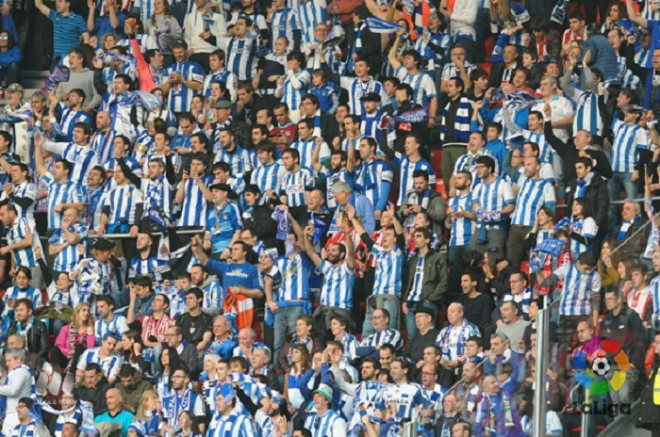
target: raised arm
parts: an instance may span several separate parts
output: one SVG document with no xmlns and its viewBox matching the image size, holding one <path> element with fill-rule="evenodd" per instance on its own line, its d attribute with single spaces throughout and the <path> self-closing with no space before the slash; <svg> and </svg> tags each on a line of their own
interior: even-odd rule
<svg viewBox="0 0 660 437">
<path fill-rule="evenodd" d="M 396 72 L 401 65 L 400 61 L 397 58 L 397 53 L 399 48 L 401 36 L 403 35 L 404 31 L 403 29 L 396 32 L 395 40 L 388 54 L 388 60 L 394 71 Z"/>
<path fill-rule="evenodd" d="M 632 6 L 631 0 L 626 0 L 626 5 L 628 16 L 628 18 L 636 24 L 643 27 L 648 28 L 648 21 L 645 19 L 637 15 L 634 10 Z"/>
<path fill-rule="evenodd" d="M 45 4 L 44 6 L 43 0 L 35 0 L 35 5 L 36 7 L 41 13 L 47 17 L 51 16 L 50 15 L 51 10 Z"/>
</svg>

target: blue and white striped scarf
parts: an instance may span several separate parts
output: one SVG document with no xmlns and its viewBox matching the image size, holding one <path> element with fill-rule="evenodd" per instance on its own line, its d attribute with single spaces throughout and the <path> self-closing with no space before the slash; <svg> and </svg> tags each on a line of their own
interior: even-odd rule
<svg viewBox="0 0 660 437">
<path fill-rule="evenodd" d="M 460 98 L 459 106 L 454 123 L 455 138 L 463 142 L 467 142 L 471 133 L 470 126 L 470 119 L 469 115 L 470 101 L 466 96 Z M 441 126 L 441 137 L 440 135 L 441 142 L 444 142 L 446 131 L 447 105 L 443 113 L 443 120 Z"/>
<path fill-rule="evenodd" d="M 70 416 L 63 414 L 58 416 L 56 424 L 55 435 L 57 437 L 61 437 L 62 433 L 63 426 L 67 423 L 73 423 L 77 427 L 81 420 L 83 415 L 81 410 L 77 408 L 74 412 L 74 414 Z"/>
<path fill-rule="evenodd" d="M 371 16 L 366 19 L 366 23 L 370 31 L 374 33 L 380 34 L 384 34 L 395 33 L 399 30 L 404 28 L 404 27 L 396 23 L 388 21 L 375 16 Z"/>
</svg>

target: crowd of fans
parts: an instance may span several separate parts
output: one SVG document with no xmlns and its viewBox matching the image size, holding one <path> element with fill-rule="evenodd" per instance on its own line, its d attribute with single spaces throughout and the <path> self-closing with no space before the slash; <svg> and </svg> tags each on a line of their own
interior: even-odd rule
<svg viewBox="0 0 660 437">
<path fill-rule="evenodd" d="M 638 422 L 660 436 L 659 358 L 660 350 L 660 224 L 655 217 L 660 176 L 660 7 L 651 1 L 517 2 L 506 0 L 287 0 L 89 1 L 85 4 L 35 0 L 35 11 L 52 22 L 52 72 L 41 90 L 27 97 L 20 81 L 31 7 L 26 1 L 5 0 L 0 38 L 0 80 L 7 102 L 0 115 L 0 278 L 4 292 L 0 307 L 0 416 L 4 437 L 78 436 L 167 437 L 533 436 L 536 368 L 547 369 L 545 435 L 570 436 L 580 432 L 584 412 L 592 436 L 641 396 L 645 406 Z M 550 307 L 550 329 L 537 331 L 536 314 Z M 549 347 L 544 357 L 536 357 L 539 335 Z"/>
</svg>

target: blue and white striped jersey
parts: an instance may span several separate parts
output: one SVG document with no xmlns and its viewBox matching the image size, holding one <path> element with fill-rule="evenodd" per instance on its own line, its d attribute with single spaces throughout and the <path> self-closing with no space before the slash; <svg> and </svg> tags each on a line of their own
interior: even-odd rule
<svg viewBox="0 0 660 437">
<path fill-rule="evenodd" d="M 424 269 L 425 255 L 419 255 L 415 267 L 414 272 L 409 273 L 414 274 L 413 283 L 407 297 L 407 302 L 422 302 L 424 298 L 422 288 L 425 274 Z"/>
<path fill-rule="evenodd" d="M 618 73 L 618 78 L 622 83 L 622 88 L 631 89 L 640 89 L 642 85 L 640 78 L 635 75 L 627 68 L 625 56 L 617 55 Z"/>
<path fill-rule="evenodd" d="M 390 164 L 386 161 L 375 159 L 370 161 L 362 161 L 360 165 L 354 170 L 355 180 L 355 189 L 370 200 L 375 210 L 385 211 L 394 177 L 394 173 Z"/>
<path fill-rule="evenodd" d="M 25 239 L 27 235 L 32 234 L 34 237 L 35 241 L 32 246 L 20 249 L 13 250 L 13 254 L 18 267 L 26 267 L 31 268 L 37 265 L 33 250 L 34 244 L 39 244 L 38 239 L 39 238 L 36 234 L 36 230 L 30 224 L 27 218 L 22 217 L 17 219 L 13 226 L 9 230 L 7 234 L 7 245 L 13 245 L 19 243 Z"/>
<path fill-rule="evenodd" d="M 502 302 L 513 301 L 517 304 L 521 315 L 528 319 L 529 315 L 529 306 L 531 301 L 533 297 L 533 292 L 532 288 L 528 287 L 521 293 L 517 295 L 510 292 L 505 295 L 502 299 Z"/>
<path fill-rule="evenodd" d="M 364 338 L 360 344 L 361 347 L 372 347 L 377 349 L 383 345 L 387 344 L 391 344 L 397 350 L 401 350 L 403 346 L 403 341 L 400 332 L 394 329 L 390 328 L 386 328 L 383 330 L 374 332 L 366 338 Z"/>
<path fill-rule="evenodd" d="M 475 229 L 475 222 L 467 217 L 462 217 L 457 219 L 453 219 L 449 244 L 450 247 L 462 246 L 466 246 L 470 244 L 471 237 Z M 464 195 L 455 197 L 449 200 L 450 207 L 453 208 L 454 212 L 473 212 L 473 195 L 471 191 Z"/>
<path fill-rule="evenodd" d="M 399 192 L 397 202 L 397 206 L 401 206 L 407 195 L 414 191 L 414 183 L 412 175 L 417 170 L 425 170 L 429 175 L 429 186 L 434 187 L 436 183 L 436 175 L 433 166 L 423 158 L 415 162 L 410 161 L 408 157 L 396 151 L 393 163 L 399 170 Z"/>
<path fill-rule="evenodd" d="M 598 227 L 594 219 L 590 217 L 586 218 L 581 218 L 576 220 L 572 218 L 570 227 L 572 232 L 587 238 L 594 238 L 598 231 Z M 583 252 L 592 250 L 589 246 L 583 244 L 572 238 L 571 239 L 571 250 L 574 260 Z"/>
<path fill-rule="evenodd" d="M 287 104 L 289 108 L 299 108 L 302 101 L 303 96 L 307 94 L 309 86 L 312 82 L 311 74 L 305 69 L 302 69 L 296 72 L 289 71 L 285 76 L 283 87 L 283 94 L 281 98 L 281 101 Z"/>
<path fill-rule="evenodd" d="M 104 358 L 101 358 L 100 353 L 100 347 L 86 350 L 80 357 L 76 369 L 84 371 L 88 363 L 97 363 L 101 368 L 106 378 L 114 380 L 118 377 L 120 368 L 123 363 L 123 359 L 119 355 L 115 354 L 110 355 Z"/>
<path fill-rule="evenodd" d="M 381 391 L 381 395 L 376 404 L 376 408 L 380 410 L 391 410 L 391 405 L 396 405 L 396 416 L 395 420 L 400 423 L 402 419 L 415 419 L 417 416 L 415 411 L 418 407 L 429 408 L 432 404 L 424 397 L 422 388 L 419 384 L 410 382 L 399 385 L 397 384 L 390 384 Z"/>
<path fill-rule="evenodd" d="M 342 356 L 342 361 L 347 364 L 350 364 L 357 356 L 357 347 L 359 347 L 359 343 L 355 336 L 345 333 L 343 337 L 339 339 L 335 337 L 335 341 L 339 341 L 344 347 L 344 352 Z"/>
<path fill-rule="evenodd" d="M 112 320 L 108 321 L 99 317 L 94 323 L 94 330 L 97 344 L 101 342 L 105 335 L 110 334 L 108 333 L 115 334 L 119 339 L 126 332 L 129 330 L 127 319 L 123 315 L 113 314 Z"/>
<path fill-rule="evenodd" d="M 520 189 L 517 200 L 515 209 L 513 213 L 511 223 L 512 225 L 533 226 L 536 221 L 538 211 L 543 207 L 553 207 L 556 203 L 555 190 L 553 184 L 544 179 L 531 179 L 527 178 Z"/>
<path fill-rule="evenodd" d="M 274 302 L 302 300 L 309 300 L 309 280 L 313 267 L 310 260 L 306 254 L 298 253 L 292 259 L 288 257 L 281 257 L 277 259 L 273 268 L 269 274 L 275 282 L 281 282 L 281 286 L 273 298 Z"/>
<path fill-rule="evenodd" d="M 283 36 L 287 37 L 289 44 L 292 44 L 294 40 L 294 31 L 300 29 L 297 20 L 296 13 L 288 7 L 286 7 L 280 10 L 276 10 L 270 17 L 271 41 L 271 46 L 274 46 L 274 42 L 278 37 Z"/>
<path fill-rule="evenodd" d="M 48 225 L 49 229 L 59 228 L 65 211 L 55 212 L 55 206 L 63 204 L 82 203 L 86 204 L 82 190 L 80 186 L 71 181 L 65 183 L 59 184 L 55 182 L 51 173 L 46 173 L 42 180 L 48 187 Z"/>
<path fill-rule="evenodd" d="M 212 72 L 204 77 L 203 88 L 203 94 L 207 99 L 211 97 L 211 85 L 216 82 L 223 82 L 225 85 L 231 96 L 231 100 L 235 102 L 235 98 L 237 90 L 238 80 L 235 74 L 225 68 L 224 68 L 216 72 Z"/>
<path fill-rule="evenodd" d="M 69 245 L 60 251 L 57 255 L 54 262 L 54 271 L 65 272 L 69 273 L 73 271 L 78 261 L 79 255 L 77 249 L 77 245 Z M 69 232 L 77 234 L 81 237 L 81 241 L 77 244 L 82 244 L 86 249 L 87 245 L 88 228 L 78 223 L 69 226 Z M 62 229 L 58 227 L 49 239 L 49 245 L 62 245 L 68 242 Z"/>
<path fill-rule="evenodd" d="M 57 104 L 56 110 L 61 116 L 59 123 L 59 129 L 61 134 L 56 136 L 56 140 L 61 141 L 69 142 L 73 141 L 73 132 L 75 124 L 79 122 L 87 123 L 91 125 L 91 118 L 87 113 L 81 110 L 77 111 L 72 109 L 66 104 L 61 102 Z"/>
<path fill-rule="evenodd" d="M 209 279 L 213 278 L 203 289 L 204 296 L 203 301 L 203 309 L 216 308 L 223 308 L 224 306 L 225 293 L 219 281 L 214 277 L 210 277 Z"/>
<path fill-rule="evenodd" d="M 638 149 L 648 149 L 648 137 L 644 129 L 638 124 L 629 125 L 615 119 L 612 128 L 614 132 L 614 138 L 612 146 L 612 155 L 611 159 L 612 165 L 613 172 L 632 172 L 636 170 L 639 154 Z"/>
<path fill-rule="evenodd" d="M 510 13 L 506 20 L 507 21 L 490 22 L 491 32 L 498 35 L 504 30 L 512 29 L 518 26 L 521 26 L 530 20 L 530 15 L 524 6 L 515 1 L 510 3 Z M 510 45 L 523 46 L 523 31 L 521 30 L 510 35 L 509 43 Z"/>
<path fill-rule="evenodd" d="M 287 171 L 284 176 L 282 181 L 282 185 L 280 189 L 280 196 L 286 196 L 288 207 L 295 207 L 306 206 L 306 191 L 314 188 L 315 179 L 312 171 L 301 166 L 296 172 Z"/>
<path fill-rule="evenodd" d="M 315 42 L 314 33 L 314 28 L 321 23 L 326 23 L 327 5 L 326 0 L 298 0 L 297 5 L 297 17 L 300 25 L 301 33 L 301 45 Z"/>
<path fill-rule="evenodd" d="M 473 199 L 475 203 L 479 203 L 481 209 L 493 212 L 499 212 L 508 205 L 515 202 L 511 186 L 507 181 L 497 176 L 489 185 L 482 181 L 473 191 Z M 498 222 L 485 222 L 486 229 L 493 229 L 504 230 L 504 225 Z M 506 219 L 504 216 L 502 219 Z"/>
<path fill-rule="evenodd" d="M 352 309 L 353 305 L 353 287 L 355 279 L 355 269 L 351 269 L 345 261 L 335 265 L 325 260 L 321 263 L 320 272 L 324 277 L 320 302 L 321 306 L 330 307 L 336 307 L 346 309 Z"/>
<path fill-rule="evenodd" d="M 402 83 L 406 83 L 412 87 L 414 93 L 413 97 L 413 101 L 423 107 L 428 107 L 430 99 L 436 97 L 437 93 L 435 83 L 431 77 L 427 73 L 410 74 L 403 66 L 399 66 L 395 73 L 396 77 L 400 79 Z"/>
<path fill-rule="evenodd" d="M 72 164 L 73 168 L 70 178 L 71 181 L 83 187 L 87 185 L 89 173 L 93 167 L 99 164 L 98 157 L 94 151 L 88 146 L 83 146 L 72 143 L 56 143 L 48 141 L 42 145 L 43 149 L 47 150 L 67 160 Z"/>
<path fill-rule="evenodd" d="M 314 414 L 308 413 L 305 422 L 305 428 L 312 432 L 312 437 L 340 436 L 347 435 L 347 425 L 345 420 L 338 413 L 333 410 L 329 410 L 322 416 L 318 416 L 318 412 Z"/>
<path fill-rule="evenodd" d="M 310 141 L 304 141 L 300 140 L 292 143 L 290 147 L 298 151 L 300 155 L 300 166 L 305 168 L 312 169 L 312 157 L 314 149 L 317 148 L 316 141 L 313 137 Z"/>
<path fill-rule="evenodd" d="M 590 132 L 593 135 L 602 135 L 604 126 L 602 118 L 598 106 L 598 95 L 591 91 L 584 91 L 575 89 L 576 95 L 574 94 L 573 99 L 576 103 L 576 111 L 573 123 L 573 132 L 577 132 L 583 130 Z"/>
<path fill-rule="evenodd" d="M 415 50 L 420 53 L 427 66 L 427 70 L 432 71 L 439 69 L 439 67 L 443 65 L 445 59 L 448 58 L 449 50 L 451 42 L 451 38 L 447 34 L 442 32 L 434 33 L 429 32 L 429 42 L 444 49 L 444 54 L 442 55 L 432 50 L 427 42 L 425 42 L 423 38 L 418 38 L 415 44 Z M 468 62 L 466 62 L 466 71 L 468 67 Z M 472 71 L 468 71 L 468 75 Z"/>
<path fill-rule="evenodd" d="M 136 224 L 136 206 L 143 203 L 143 195 L 141 191 L 130 183 L 110 190 L 104 201 L 103 207 L 110 207 L 110 212 L 108 219 L 108 225 L 125 224 Z"/>
<path fill-rule="evenodd" d="M 130 260 L 128 278 L 133 279 L 142 276 L 149 276 L 153 282 L 161 283 L 163 280 L 163 275 L 171 270 L 168 260 L 161 259 L 156 255 L 152 255 L 145 259 L 140 258 L 139 255 Z"/>
<path fill-rule="evenodd" d="M 164 212 L 167 217 L 172 218 L 172 204 L 174 196 L 174 187 L 170 184 L 165 175 L 164 175 L 157 179 L 142 179 L 142 191 L 144 194 L 144 201 L 143 216 L 149 213 L 150 210 L 160 210 Z"/>
<path fill-rule="evenodd" d="M 390 104 L 390 98 L 386 93 L 385 88 L 381 82 L 370 77 L 368 81 L 365 82 L 356 77 L 348 77 L 342 76 L 340 81 L 341 83 L 341 87 L 347 91 L 349 96 L 349 105 L 350 113 L 356 115 L 361 116 L 364 111 L 363 102 L 360 101 L 361 97 L 365 96 L 366 94 L 373 93 L 380 95 L 381 99 L 381 108 Z"/>
<path fill-rule="evenodd" d="M 251 183 L 255 184 L 259 187 L 262 194 L 260 200 L 265 198 L 264 194 L 268 190 L 272 190 L 276 193 L 279 193 L 280 189 L 280 185 L 284 177 L 286 170 L 280 162 L 276 161 L 268 165 L 261 165 L 252 172 L 251 179 Z M 262 200 L 262 205 L 266 200 Z"/>
<path fill-rule="evenodd" d="M 405 259 L 404 255 L 401 250 L 397 247 L 389 251 L 385 251 L 381 246 L 374 244 L 371 249 L 371 253 L 375 255 L 376 259 L 376 265 L 375 280 L 372 295 L 383 295 L 400 296 L 401 290 L 403 266 Z"/>
<path fill-rule="evenodd" d="M 473 153 L 469 152 L 460 156 L 456 162 L 454 167 L 453 174 L 454 176 L 463 171 L 469 171 L 472 175 L 472 180 L 471 189 L 474 189 L 481 181 L 477 174 L 476 163 L 476 158 L 483 156 L 489 156 L 493 158 L 495 162 L 495 174 L 498 175 L 500 171 L 499 164 L 496 158 L 491 152 L 486 149 L 480 149 Z"/>
<path fill-rule="evenodd" d="M 457 326 L 449 325 L 442 329 L 438 335 L 435 344 L 442 349 L 442 356 L 448 360 L 452 361 L 465 354 L 465 348 L 467 340 L 473 336 L 481 337 L 479 330 L 476 325 L 470 323 L 467 319 L 463 319 L 461 326 Z"/>
<path fill-rule="evenodd" d="M 593 299 L 599 296 L 601 285 L 601 278 L 598 272 L 594 270 L 585 275 L 579 271 L 575 263 L 571 263 L 562 266 L 553 272 L 554 276 L 563 281 L 563 286 L 560 301 L 560 316 L 592 316 L 592 308 L 591 303 Z"/>
<path fill-rule="evenodd" d="M 26 180 L 19 184 L 12 183 L 12 195 L 16 198 L 27 198 L 33 200 L 27 208 L 23 208 L 20 204 L 16 203 L 13 197 L 7 195 L 7 191 L 3 191 L 0 194 L 0 201 L 6 201 L 11 204 L 16 208 L 18 217 L 26 217 L 31 223 L 34 219 L 34 212 L 36 201 L 36 185 L 32 182 Z"/>
<path fill-rule="evenodd" d="M 249 153 L 250 152 L 238 146 L 236 146 L 233 152 L 229 152 L 220 145 L 219 141 L 215 141 L 217 143 L 213 145 L 215 154 L 214 162 L 224 162 L 230 165 L 231 169 L 232 175 L 237 175 L 246 173 L 252 171 L 252 165 Z"/>
<path fill-rule="evenodd" d="M 114 142 L 116 133 L 114 129 L 108 129 L 106 132 L 96 131 L 91 139 L 89 147 L 93 150 L 97 157 L 100 165 L 102 165 L 114 158 Z"/>
<path fill-rule="evenodd" d="M 168 95 L 169 110 L 177 114 L 184 112 L 189 112 L 191 109 L 192 99 L 198 92 L 189 88 L 183 83 L 178 83 L 171 86 Z M 186 80 L 203 83 L 204 77 L 204 70 L 196 63 L 187 61 L 182 63 L 176 62 L 165 69 L 168 76 L 175 72 L 180 74 Z"/>
<path fill-rule="evenodd" d="M 224 416 L 217 412 L 213 417 L 209 426 L 207 437 L 255 437 L 256 435 L 252 425 L 248 416 L 239 413 L 240 407 L 236 407 L 229 416 Z"/>
<path fill-rule="evenodd" d="M 377 141 L 376 155 L 382 154 L 380 147 L 381 139 L 383 135 L 387 136 L 389 132 L 388 126 L 387 117 L 383 112 L 377 110 L 374 114 L 369 114 L 363 111 L 361 118 L 361 123 L 360 125 L 362 136 L 373 138 Z"/>
<path fill-rule="evenodd" d="M 243 38 L 232 37 L 227 46 L 227 69 L 237 76 L 238 81 L 250 81 L 256 73 L 257 65 L 257 41 L 247 36 Z"/>
<path fill-rule="evenodd" d="M 181 215 L 179 221 L 178 226 L 205 226 L 206 224 L 208 206 L 209 203 L 204 196 L 202 191 L 194 179 L 189 179 L 179 184 L 184 184 L 184 197 Z M 201 181 L 208 187 L 213 181 L 213 177 L 209 176 L 204 176 Z"/>
</svg>

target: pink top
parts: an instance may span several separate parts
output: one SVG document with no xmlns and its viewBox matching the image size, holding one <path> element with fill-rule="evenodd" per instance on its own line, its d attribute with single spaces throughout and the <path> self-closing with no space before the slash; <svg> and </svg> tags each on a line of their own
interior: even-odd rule
<svg viewBox="0 0 660 437">
<path fill-rule="evenodd" d="M 68 324 L 62 327 L 55 342 L 55 346 L 59 348 L 62 353 L 66 356 L 70 352 L 69 330 L 72 324 Z M 87 343 L 86 348 L 93 348 L 95 344 L 95 335 L 87 335 Z M 82 343 L 82 335 L 79 333 L 76 338 L 77 343 Z"/>
</svg>

